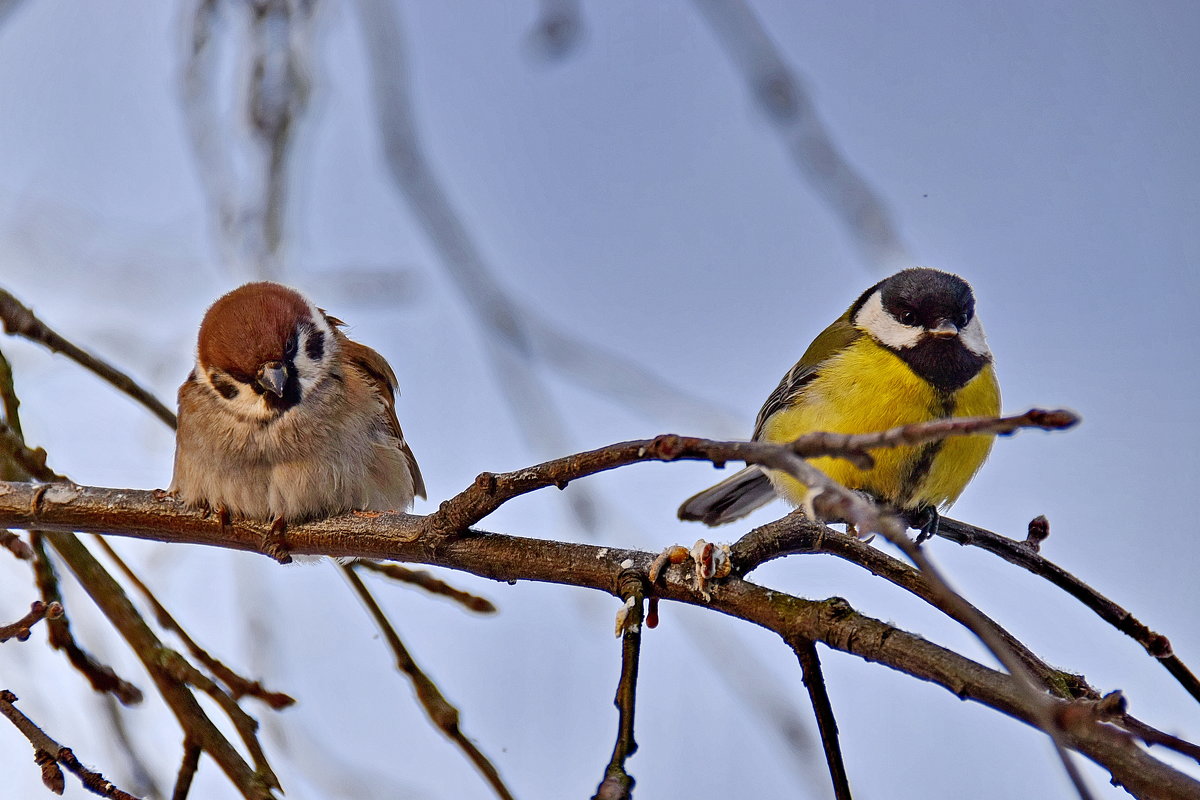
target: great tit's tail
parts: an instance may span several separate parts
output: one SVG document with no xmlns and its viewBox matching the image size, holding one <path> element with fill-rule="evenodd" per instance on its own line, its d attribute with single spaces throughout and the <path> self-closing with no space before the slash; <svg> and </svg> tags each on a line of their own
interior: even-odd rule
<svg viewBox="0 0 1200 800">
<path fill-rule="evenodd" d="M 720 525 L 743 517 L 776 497 L 773 487 L 767 475 L 757 466 L 751 466 L 743 469 L 719 483 L 691 497 L 682 504 L 677 513 L 681 520 L 700 521 L 710 526 Z"/>
</svg>

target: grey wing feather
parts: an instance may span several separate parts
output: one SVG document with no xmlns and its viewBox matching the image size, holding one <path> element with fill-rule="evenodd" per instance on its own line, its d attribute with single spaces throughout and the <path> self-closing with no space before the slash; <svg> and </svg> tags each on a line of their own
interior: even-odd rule
<svg viewBox="0 0 1200 800">
<path fill-rule="evenodd" d="M 691 497 L 682 504 L 677 513 L 681 520 L 700 521 L 710 526 L 720 525 L 743 517 L 775 498 L 775 492 L 767 475 L 758 466 L 751 466 L 743 469 L 719 483 Z"/>
</svg>

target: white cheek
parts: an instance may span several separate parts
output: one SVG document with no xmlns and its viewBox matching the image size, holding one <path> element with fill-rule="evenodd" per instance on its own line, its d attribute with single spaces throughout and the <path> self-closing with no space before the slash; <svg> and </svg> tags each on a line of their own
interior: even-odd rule
<svg viewBox="0 0 1200 800">
<path fill-rule="evenodd" d="M 871 295 L 858 312 L 853 322 L 858 327 L 864 330 L 879 342 L 892 349 L 902 349 L 915 346 L 920 340 L 922 333 L 921 328 L 903 325 L 886 311 L 882 306 L 881 293 L 877 291 Z"/>
<path fill-rule="evenodd" d="M 964 346 L 973 353 L 980 356 L 990 357 L 990 352 L 983 329 L 978 316 L 974 316 L 966 327 L 961 330 L 960 339 Z"/>
</svg>

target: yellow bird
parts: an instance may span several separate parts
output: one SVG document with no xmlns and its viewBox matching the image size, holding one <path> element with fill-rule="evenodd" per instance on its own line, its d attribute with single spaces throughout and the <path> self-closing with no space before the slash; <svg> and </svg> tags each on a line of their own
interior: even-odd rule
<svg viewBox="0 0 1200 800">
<path fill-rule="evenodd" d="M 756 441 L 787 442 L 813 430 L 852 434 L 880 431 L 900 425 L 956 416 L 995 416 L 1000 412 L 1000 391 L 971 287 L 959 276 L 927 268 L 909 268 L 867 289 L 838 320 L 824 330 L 785 376 L 759 412 L 753 436 Z M 822 457 L 810 462 L 844 486 L 866 492 L 911 517 L 926 536 L 937 531 L 937 510 L 953 503 L 982 465 L 992 447 L 992 436 L 974 435 L 911 446 L 874 450 L 875 467 L 863 471 L 844 459 Z M 718 525 L 740 518 L 779 495 L 794 505 L 802 504 L 808 490 L 791 476 L 750 466 L 682 503 L 678 517 Z"/>
</svg>

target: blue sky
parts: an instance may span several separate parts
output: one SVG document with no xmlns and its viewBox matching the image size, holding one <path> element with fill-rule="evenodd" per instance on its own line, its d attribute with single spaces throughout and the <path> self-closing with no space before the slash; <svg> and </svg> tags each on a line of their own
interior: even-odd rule
<svg viewBox="0 0 1200 800">
<path fill-rule="evenodd" d="M 1005 438 L 951 515 L 1012 536 L 1043 512 L 1053 527 L 1043 552 L 1171 638 L 1184 662 L 1200 666 L 1200 546 L 1193 508 L 1200 468 L 1196 424 L 1200 226 L 1197 7 L 1190 3 L 752 3 L 843 154 L 885 200 L 914 262 L 959 273 L 974 284 L 1009 411 L 1066 405 L 1085 418 L 1076 431 Z M 402 3 L 416 121 L 432 167 L 502 287 L 559 328 L 620 354 L 712 408 L 712 413 L 644 412 L 619 384 L 603 397 L 553 368 L 535 368 L 572 451 L 661 432 L 748 436 L 759 405 L 812 338 L 887 269 L 869 263 L 787 155 L 696 5 L 679 2 L 584 3 L 581 46 L 560 62 L 533 58 L 526 42 L 538 4 Z M 0 27 L 0 280 L 62 333 L 132 371 L 167 401 L 187 373 L 200 314 L 214 297 L 252 275 L 223 258 L 179 103 L 184 10 L 174 3 L 18 3 Z M 520 433 L 500 391 L 491 352 L 422 228 L 389 180 L 381 155 L 355 7 L 328 3 L 313 22 L 313 103 L 296 137 L 282 279 L 305 290 L 393 362 L 401 382 L 400 417 L 425 474 L 432 504 L 464 487 L 479 471 L 517 468 L 546 456 Z M 324 567 L 282 569 L 248 556 L 117 542 L 210 648 L 303 699 L 279 719 L 292 738 L 267 737 L 291 798 L 337 796 L 298 765 L 336 756 L 386 773 L 383 796 L 490 797 L 486 787 L 426 723 L 340 578 Z M 502 586 L 451 575 L 499 603 L 501 615 L 483 620 L 401 588 L 379 588 L 417 655 L 462 709 L 466 728 L 522 797 L 590 796 L 611 750 L 619 651 L 611 637 L 612 599 L 556 586 Z M 811 734 L 795 659 L 773 637 L 694 610 L 669 607 L 645 644 L 637 754 L 629 764 L 644 796 L 829 796 L 819 753 L 783 746 L 755 703 L 795 711 Z M 826 669 L 854 785 L 862 797 L 1069 796 L 1047 742 L 1024 726 L 858 659 L 828 654 Z M 1100 690 L 1124 689 L 1133 713 L 1161 728 L 1198 737 L 1200 710 L 1138 647 L 1047 586 L 983 554 L 936 541 L 931 552 L 963 593 L 1054 664 L 1084 673 Z M 173 440 L 159 422 L 60 358 L 6 339 L 22 396 L 26 435 L 79 483 L 159 488 L 168 484 Z M 653 550 L 705 534 L 673 519 L 678 501 L 721 476 L 703 464 L 634 466 L 587 481 L 601 508 L 603 541 Z M 106 738 L 102 711 L 56 657 L 34 642 L 0 648 L 0 679 L 48 729 L 118 781 L 124 764 Z M 796 557 L 765 566 L 753 579 L 807 597 L 846 596 L 857 608 L 987 661 L 969 634 L 873 579 L 831 559 Z M 583 538 L 559 494 L 522 498 L 485 523 L 492 530 L 573 540 Z M 133 714 L 150 761 L 170 775 L 179 749 L 173 725 L 153 703 Z M 33 797 L 41 790 L 20 738 L 0 732 L 0 763 Z M 32 597 L 21 566 L 0 561 L 2 607 L 19 610 Z M 238 59 L 230 48 L 220 60 L 222 100 L 233 110 Z M 98 637 L 87 644 L 146 683 L 118 642 Z M 205 798 L 231 795 L 211 766 L 200 774 Z M 248 608 L 270 621 L 268 637 L 241 623 Z M 99 630 L 82 597 L 74 596 L 79 628 Z M 1090 770 L 1097 797 L 1124 796 Z"/>
</svg>

